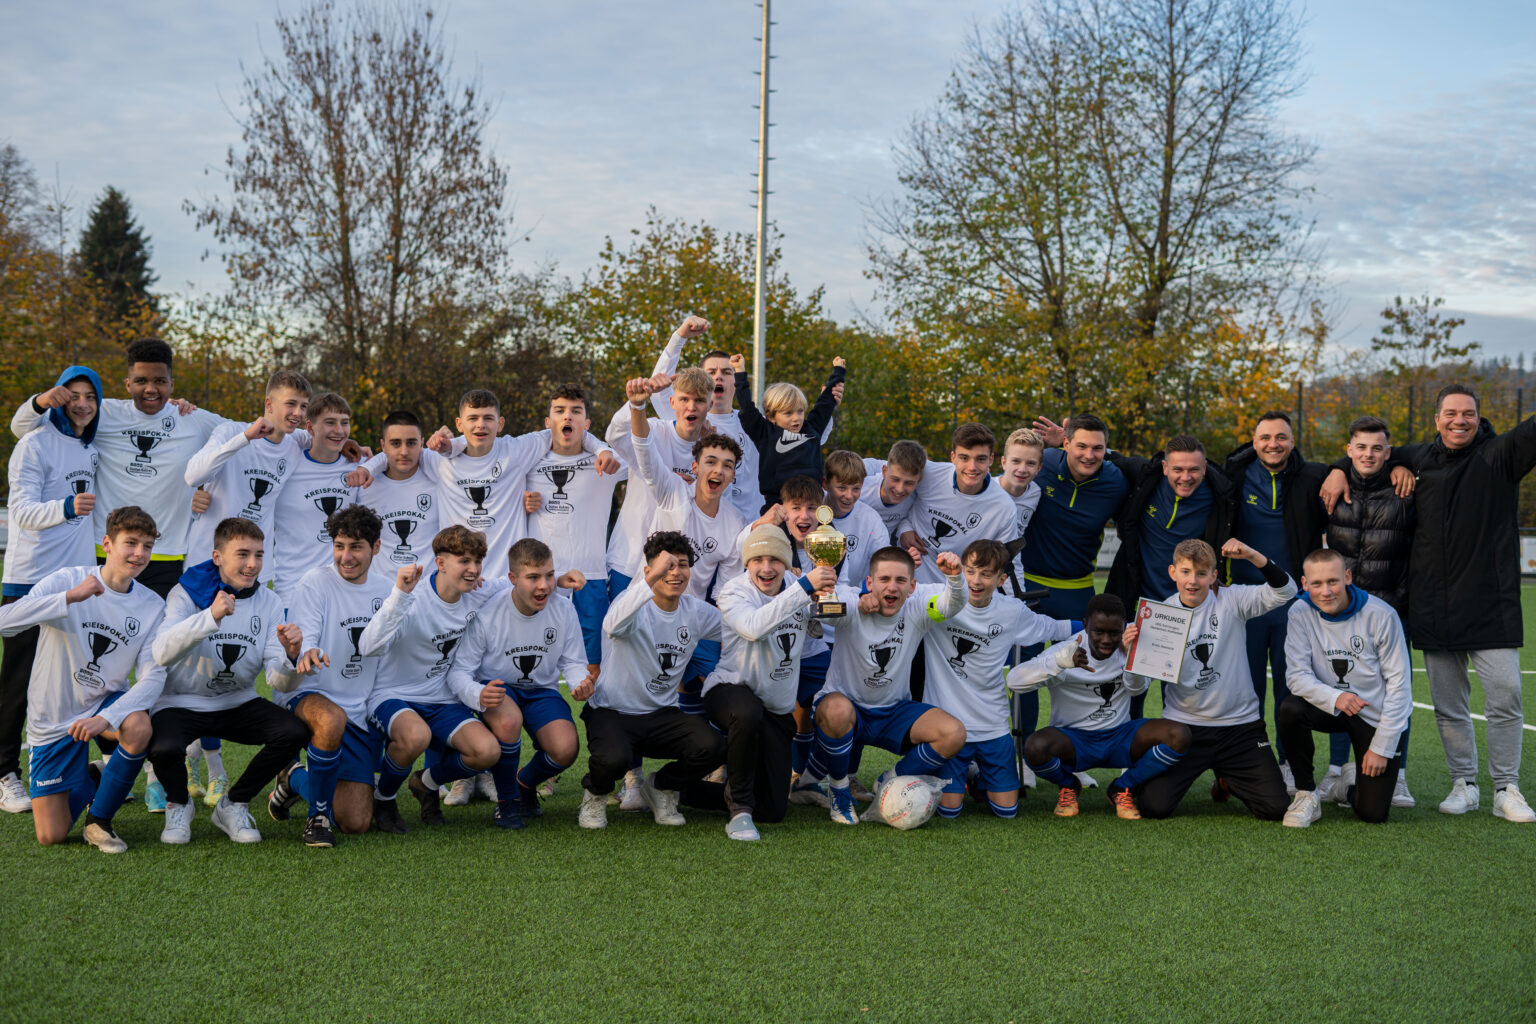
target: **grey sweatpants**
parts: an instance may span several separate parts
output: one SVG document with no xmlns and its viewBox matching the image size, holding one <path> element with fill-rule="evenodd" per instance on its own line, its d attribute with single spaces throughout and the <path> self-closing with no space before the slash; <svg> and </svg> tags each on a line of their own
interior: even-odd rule
<svg viewBox="0 0 1536 1024">
<path fill-rule="evenodd" d="M 1489 773 L 1495 788 L 1518 784 L 1523 734 L 1523 713 L 1518 649 L 1488 649 L 1484 650 L 1423 652 L 1437 722 L 1452 782 L 1459 779 L 1475 783 L 1478 776 L 1478 758 L 1474 727 L 1470 710 L 1471 685 L 1467 673 L 1468 660 L 1478 674 L 1485 694 L 1486 731 L 1489 751 Z"/>
</svg>

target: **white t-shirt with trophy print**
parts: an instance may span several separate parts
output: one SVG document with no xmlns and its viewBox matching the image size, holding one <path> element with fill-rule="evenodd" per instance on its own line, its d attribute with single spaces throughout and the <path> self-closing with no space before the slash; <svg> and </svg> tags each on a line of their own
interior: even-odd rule
<svg viewBox="0 0 1536 1024">
<path fill-rule="evenodd" d="M 368 623 L 379 613 L 394 584 L 393 566 L 375 559 L 366 578 L 361 583 L 343 580 L 333 564 L 310 570 L 284 599 L 289 603 L 290 620 L 302 631 L 301 652 L 316 649 L 325 653 L 331 663 L 301 677 L 291 693 L 274 693 L 274 701 L 290 710 L 304 693 L 321 693 L 343 710 L 352 724 L 367 728 L 367 700 L 373 689 L 380 660 L 377 656 L 364 657 L 361 653 L 361 640 Z"/>
<path fill-rule="evenodd" d="M 1071 645 L 1083 649 L 1088 659 L 1088 668 L 1061 668 L 1057 660 L 1059 647 L 1054 645 L 1008 672 L 1009 688 L 1019 692 L 1031 692 L 1043 685 L 1049 687 L 1051 699 L 1051 726 L 1093 732 L 1116 729 L 1130 721 L 1130 702 L 1133 697 L 1146 692 L 1149 682 L 1147 677 L 1124 672 L 1126 654 L 1117 647 L 1107 659 L 1096 658 L 1085 631 L 1080 631 L 1067 641 Z"/>
<path fill-rule="evenodd" d="M 911 699 L 910 668 L 918 646 L 929 629 L 936 625 L 935 616 L 940 619 L 959 612 L 967 601 L 963 575 L 957 574 L 941 585 L 920 585 L 893 616 L 885 616 L 877 612 L 865 613 L 858 611 L 860 592 L 850 587 L 836 587 L 836 597 L 847 605 L 847 614 L 832 619 L 839 629 L 824 690 L 841 693 L 859 707 L 886 708 Z"/>
<path fill-rule="evenodd" d="M 918 583 L 933 584 L 943 579 L 935 564 L 937 555 L 944 551 L 960 555 L 971 542 L 980 539 L 996 540 L 1005 544 L 1016 537 L 1017 510 L 1013 500 L 993 478 L 988 477 L 980 492 L 968 496 L 957 489 L 953 464 L 929 461 L 914 494 L 913 504 L 901 529 L 913 529 L 928 549 L 916 574 Z"/>
<path fill-rule="evenodd" d="M 506 587 L 493 600 L 486 602 L 470 623 L 449 670 L 449 686 L 456 693 L 479 692 L 487 682 L 498 679 L 517 689 L 557 689 L 562 675 L 572 689 L 580 685 L 587 672 L 587 662 L 580 622 L 573 604 L 552 594 L 544 608 L 532 615 L 524 615 L 514 604 L 512 588 Z M 469 706 L 479 709 L 478 700 Z"/>
<path fill-rule="evenodd" d="M 627 714 L 644 714 L 678 705 L 677 691 L 684 671 L 701 639 L 720 639 L 721 619 L 718 609 L 684 592 L 675 611 L 667 612 L 654 602 L 652 589 L 642 576 L 636 576 L 628 588 L 613 601 L 603 621 L 602 671 L 588 705 L 599 708 L 608 708 Z"/>
<path fill-rule="evenodd" d="M 506 589 L 508 583 L 487 584 L 450 602 L 443 599 L 435 588 L 437 573 L 425 573 L 409 594 L 393 586 L 379 612 L 365 628 L 357 649 L 362 657 L 390 656 L 378 668 L 373 691 L 367 700 L 370 719 L 384 700 L 397 699 L 415 703 L 449 703 L 457 700 L 471 707 L 478 706 L 478 687 L 474 692 L 452 690 L 448 673 L 465 631 L 482 606 Z"/>
<path fill-rule="evenodd" d="M 330 515 L 357 500 L 357 490 L 346 483 L 345 478 L 356 466 L 341 456 L 329 464 L 315 460 L 309 452 L 303 452 L 278 494 L 272 555 L 275 564 L 264 568 L 263 577 L 272 579 L 278 592 L 286 597 L 309 571 L 332 564 L 332 540 L 325 528 Z"/>
</svg>

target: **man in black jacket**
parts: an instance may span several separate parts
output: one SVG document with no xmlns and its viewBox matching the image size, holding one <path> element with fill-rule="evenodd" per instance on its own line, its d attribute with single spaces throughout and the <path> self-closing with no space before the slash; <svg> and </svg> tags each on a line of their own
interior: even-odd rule
<svg viewBox="0 0 1536 1024">
<path fill-rule="evenodd" d="M 1341 555 L 1354 585 L 1389 604 L 1397 613 L 1407 634 L 1409 565 L 1415 517 L 1413 497 L 1399 497 L 1391 483 L 1388 459 L 1392 451 L 1388 424 L 1375 416 L 1361 416 L 1350 424 L 1346 454 L 1349 464 L 1345 471 L 1352 501 L 1335 505 L 1327 520 L 1327 547 Z M 1347 734 L 1335 733 L 1330 739 L 1330 767 L 1315 792 L 1320 800 L 1333 798 L 1345 803 L 1348 787 L 1354 783 L 1354 766 Z M 1410 728 L 1403 728 L 1397 750 L 1399 771 L 1391 804 L 1396 807 L 1414 807 L 1414 801 L 1406 783 L 1406 755 Z"/>
<path fill-rule="evenodd" d="M 1224 472 L 1207 460 L 1204 445 L 1192 435 L 1170 437 L 1163 450 L 1149 459 L 1112 452 L 1106 457 L 1123 472 L 1131 488 L 1116 517 L 1120 547 L 1111 566 L 1105 591 L 1119 596 L 1129 613 L 1133 615 L 1140 597 L 1163 601 L 1176 591 L 1168 572 L 1174 548 L 1185 539 L 1203 539 L 1218 551 L 1233 534 L 1237 503 Z M 1145 693 L 1132 698 L 1131 713 L 1134 718 L 1142 717 Z"/>
<path fill-rule="evenodd" d="M 1418 520 L 1410 557 L 1409 622 L 1413 643 L 1422 650 L 1453 788 L 1439 810 L 1457 815 L 1479 808 L 1475 730 L 1470 715 L 1470 685 L 1466 668 L 1469 658 L 1484 688 L 1490 773 L 1495 789 L 1494 815 L 1515 822 L 1536 822 L 1536 816 L 1518 789 L 1523 731 L 1519 654 L 1523 641 L 1516 504 L 1520 480 L 1536 466 L 1536 416 L 1499 435 L 1480 414 L 1477 396 L 1465 385 L 1451 384 L 1437 394 L 1435 440 L 1395 450 L 1392 459 L 1418 474 L 1415 498 Z M 1329 479 L 1325 501 L 1330 504 L 1343 493 L 1344 473 L 1338 466 Z"/>
</svg>

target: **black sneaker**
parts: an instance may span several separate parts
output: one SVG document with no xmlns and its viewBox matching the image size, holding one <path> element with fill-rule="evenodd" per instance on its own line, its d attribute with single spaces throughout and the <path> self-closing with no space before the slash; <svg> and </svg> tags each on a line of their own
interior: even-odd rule
<svg viewBox="0 0 1536 1024">
<path fill-rule="evenodd" d="M 401 818 L 397 804 L 397 800 L 387 800 L 381 799 L 376 796 L 374 800 L 373 818 L 375 827 L 382 832 L 392 834 L 407 834 L 409 830 Z"/>
<path fill-rule="evenodd" d="M 527 826 L 519 810 L 519 801 L 497 801 L 493 816 L 493 822 L 497 827 L 510 830 L 521 830 Z"/>
<path fill-rule="evenodd" d="M 332 848 L 335 844 L 335 837 L 331 821 L 323 814 L 312 815 L 307 819 L 303 835 L 303 840 L 306 846 L 318 848 Z"/>
<path fill-rule="evenodd" d="M 292 806 L 300 800 L 299 796 L 288 784 L 290 771 L 300 763 L 296 761 L 282 770 L 276 780 L 267 802 L 267 810 L 274 821 L 289 821 Z"/>
<path fill-rule="evenodd" d="M 541 817 L 543 813 L 536 788 L 525 787 L 519 782 L 518 787 L 518 797 L 516 803 L 517 810 L 524 820 Z"/>
<path fill-rule="evenodd" d="M 437 790 L 429 789 L 422 780 L 423 771 L 417 770 L 412 773 L 408 781 L 409 789 L 420 805 L 420 816 L 423 823 L 430 826 L 445 825 L 446 821 L 441 810 L 440 795 Z"/>
</svg>

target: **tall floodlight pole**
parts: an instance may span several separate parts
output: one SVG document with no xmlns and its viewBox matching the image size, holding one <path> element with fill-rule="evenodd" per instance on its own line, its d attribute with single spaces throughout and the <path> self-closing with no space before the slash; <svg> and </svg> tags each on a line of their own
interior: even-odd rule
<svg viewBox="0 0 1536 1024">
<path fill-rule="evenodd" d="M 770 29 L 770 0 L 762 0 L 761 52 L 757 187 L 757 210 L 754 295 L 754 331 L 752 377 L 752 392 L 754 400 L 761 407 L 761 395 L 764 383 L 765 339 L 766 331 L 765 286 L 766 263 L 768 176 L 769 97 Z"/>
</svg>

